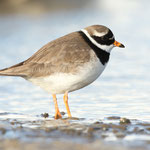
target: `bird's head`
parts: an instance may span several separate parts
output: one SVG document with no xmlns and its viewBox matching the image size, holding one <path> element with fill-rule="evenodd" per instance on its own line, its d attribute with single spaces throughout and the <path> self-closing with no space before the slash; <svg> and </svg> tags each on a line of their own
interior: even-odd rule
<svg viewBox="0 0 150 150">
<path fill-rule="evenodd" d="M 126 47 L 122 44 L 116 41 L 114 36 L 111 30 L 108 28 L 102 25 L 92 25 L 94 26 L 90 26 L 85 28 L 81 30 L 88 38 L 94 45 L 103 50 L 109 52 L 111 51 L 113 47 L 119 47 L 123 48 Z"/>
</svg>

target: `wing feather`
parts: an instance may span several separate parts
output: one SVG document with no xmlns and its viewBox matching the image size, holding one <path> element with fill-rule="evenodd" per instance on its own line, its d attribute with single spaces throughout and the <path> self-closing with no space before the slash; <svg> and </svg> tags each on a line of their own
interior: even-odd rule
<svg viewBox="0 0 150 150">
<path fill-rule="evenodd" d="M 12 75 L 25 77 L 29 78 L 34 77 L 39 77 L 45 75 L 49 75 L 56 72 L 67 72 L 65 73 L 71 72 L 75 72 L 77 67 L 77 66 L 81 65 L 86 62 L 89 61 L 90 57 L 90 53 L 88 51 L 91 49 L 87 44 L 82 38 L 78 32 L 74 32 L 62 37 L 57 39 L 47 44 L 40 49 L 28 59 L 25 61 L 13 66 L 9 68 L 4 69 L 0 71 L 0 75 L 4 74 L 5 75 Z"/>
</svg>

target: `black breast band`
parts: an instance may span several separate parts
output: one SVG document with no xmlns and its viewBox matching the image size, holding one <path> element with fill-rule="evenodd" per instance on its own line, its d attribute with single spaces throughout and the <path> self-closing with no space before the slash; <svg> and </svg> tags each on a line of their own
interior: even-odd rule
<svg viewBox="0 0 150 150">
<path fill-rule="evenodd" d="M 83 38 L 88 45 L 92 48 L 99 59 L 102 64 L 104 65 L 108 62 L 110 54 L 111 53 L 109 53 L 105 51 L 93 44 L 85 34 L 81 31 L 79 31 L 79 33 Z"/>
</svg>

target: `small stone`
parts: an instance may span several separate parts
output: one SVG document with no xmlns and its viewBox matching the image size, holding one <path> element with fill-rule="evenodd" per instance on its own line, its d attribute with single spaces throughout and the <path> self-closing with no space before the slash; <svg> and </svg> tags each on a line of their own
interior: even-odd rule
<svg viewBox="0 0 150 150">
<path fill-rule="evenodd" d="M 150 131 L 150 127 L 145 129 L 149 130 L 147 131 Z"/>
<path fill-rule="evenodd" d="M 50 117 L 49 116 L 49 114 L 48 113 L 44 113 L 40 115 L 43 117 L 46 118 Z"/>
<path fill-rule="evenodd" d="M 94 124 L 99 125 L 97 124 L 102 124 L 104 122 L 100 121 L 97 121 L 92 124 Z"/>
<path fill-rule="evenodd" d="M 109 130 L 110 126 L 111 125 L 106 124 L 102 124 L 101 127 L 103 131 L 105 131 Z"/>
<path fill-rule="evenodd" d="M 106 118 L 109 120 L 119 120 L 121 118 L 118 116 L 111 116 Z"/>
<path fill-rule="evenodd" d="M 7 133 L 6 132 L 6 129 L 4 128 L 0 128 L 0 132 L 3 134 Z"/>
<path fill-rule="evenodd" d="M 116 137 L 121 139 L 125 137 L 126 135 L 123 133 L 119 132 L 115 134 Z"/>
<path fill-rule="evenodd" d="M 121 118 L 120 120 L 120 124 L 131 124 L 131 121 L 129 119 L 125 118 Z"/>
<path fill-rule="evenodd" d="M 103 134 L 100 136 L 104 139 L 108 137 L 108 135 Z"/>
<path fill-rule="evenodd" d="M 120 130 L 125 131 L 126 130 L 126 126 L 120 125 L 111 124 L 111 128 Z"/>
<path fill-rule="evenodd" d="M 90 133 L 94 131 L 95 130 L 91 127 L 89 127 L 87 132 Z"/>
<path fill-rule="evenodd" d="M 15 125 L 15 122 L 11 121 L 13 122 L 10 122 L 11 125 Z"/>
<path fill-rule="evenodd" d="M 100 130 L 102 128 L 100 127 L 92 127 L 92 126 L 88 128 L 88 133 L 89 133 Z"/>
<path fill-rule="evenodd" d="M 63 112 L 60 112 L 62 116 L 63 114 L 63 116 L 67 113 Z"/>
</svg>

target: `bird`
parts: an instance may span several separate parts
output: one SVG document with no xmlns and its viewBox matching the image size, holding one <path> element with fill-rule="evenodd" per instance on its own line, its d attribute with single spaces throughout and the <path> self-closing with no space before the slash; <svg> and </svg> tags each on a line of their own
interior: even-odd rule
<svg viewBox="0 0 150 150">
<path fill-rule="evenodd" d="M 114 35 L 111 30 L 107 27 L 103 25 L 92 25 L 79 30 L 68 34 L 49 42 L 41 48 L 35 53 L 30 57 L 24 61 L 10 67 L 0 70 L 0 76 L 12 76 L 21 77 L 28 81 L 32 82 L 35 85 L 39 86 L 50 94 L 52 94 L 53 99 L 55 106 L 55 114 L 54 119 L 61 119 L 62 117 L 58 106 L 56 94 L 64 94 L 63 98 L 66 109 L 67 110 L 68 118 L 72 117 L 68 102 L 68 93 L 82 88 L 90 84 L 98 78 L 101 74 L 107 65 L 110 57 L 111 50 L 115 47 L 125 48 L 125 46 L 119 42 L 116 41 Z"/>
</svg>

